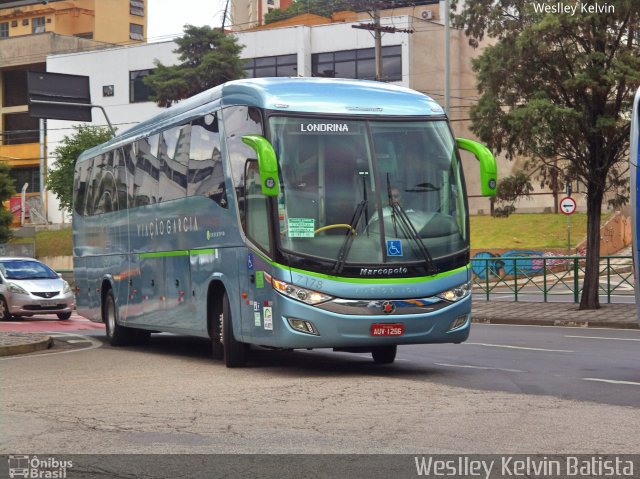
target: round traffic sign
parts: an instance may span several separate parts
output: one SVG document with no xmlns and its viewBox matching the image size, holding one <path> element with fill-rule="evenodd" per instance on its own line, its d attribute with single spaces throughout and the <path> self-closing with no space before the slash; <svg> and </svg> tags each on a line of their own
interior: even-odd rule
<svg viewBox="0 0 640 479">
<path fill-rule="evenodd" d="M 570 215 L 574 213 L 576 211 L 577 205 L 575 201 L 572 197 L 564 197 L 560 202 L 560 209 L 562 213 L 566 215 Z"/>
</svg>

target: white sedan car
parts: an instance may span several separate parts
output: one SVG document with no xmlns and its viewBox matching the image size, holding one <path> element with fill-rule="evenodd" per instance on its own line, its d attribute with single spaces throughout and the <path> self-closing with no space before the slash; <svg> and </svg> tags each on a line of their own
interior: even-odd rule
<svg viewBox="0 0 640 479">
<path fill-rule="evenodd" d="M 56 314 L 60 320 L 69 319 L 75 306 L 75 300 L 69 284 L 50 268 L 37 260 L 29 258 L 14 258 L 0 257 L 0 320 L 7 321 L 13 317 L 30 316 L 37 314 Z"/>
</svg>

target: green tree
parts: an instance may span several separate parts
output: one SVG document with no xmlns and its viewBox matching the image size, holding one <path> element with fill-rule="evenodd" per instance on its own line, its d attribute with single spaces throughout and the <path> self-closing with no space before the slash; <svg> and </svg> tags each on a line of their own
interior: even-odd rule
<svg viewBox="0 0 640 479">
<path fill-rule="evenodd" d="M 495 201 L 497 205 L 495 209 L 494 216 L 501 217 L 507 217 L 516 210 L 515 203 L 518 199 L 525 198 L 530 198 L 533 188 L 529 178 L 524 172 L 520 171 L 514 175 L 501 178 L 498 184 L 496 191 Z"/>
<path fill-rule="evenodd" d="M 535 162 L 551 165 L 558 161 L 563 164 L 570 178 L 585 183 L 587 191 L 587 254 L 586 271 L 580 309 L 599 309 L 598 288 L 601 212 L 605 192 L 616 188 L 618 193 L 624 189 L 623 174 L 627 158 L 630 124 L 629 111 L 634 91 L 640 83 L 640 11 L 637 0 L 610 0 L 605 4 L 605 11 L 591 12 L 581 6 L 590 4 L 572 0 L 559 4 L 577 8 L 569 13 L 545 12 L 540 8 L 557 4 L 527 0 L 470 0 L 453 22 L 469 36 L 471 45 L 477 46 L 486 34 L 494 40 L 474 62 L 480 96 L 477 104 L 471 108 L 472 130 L 491 148 L 499 152 L 504 151 L 509 159 L 523 154 Z M 457 0 L 451 5 L 455 12 Z"/>
<path fill-rule="evenodd" d="M 11 232 L 10 227 L 13 220 L 13 215 L 3 207 L 3 203 L 9 200 L 16 193 L 13 180 L 10 176 L 10 166 L 5 162 L 0 162 L 0 243 L 6 243 L 11 236 Z"/>
<path fill-rule="evenodd" d="M 228 81 L 244 77 L 243 62 L 239 56 L 243 46 L 238 44 L 235 36 L 225 34 L 220 29 L 213 29 L 208 26 L 197 27 L 185 24 L 184 35 L 174 41 L 179 47 L 173 52 L 179 55 L 180 65 L 166 66 L 155 59 L 155 69 L 144 80 L 145 84 L 151 87 L 155 92 L 153 99 L 160 107 L 170 107 L 174 102 L 184 99 Z"/>
<path fill-rule="evenodd" d="M 114 136 L 108 128 L 82 125 L 74 127 L 74 133 L 70 136 L 64 136 L 60 145 L 53 152 L 53 156 L 56 157 L 56 161 L 52 168 L 48 171 L 46 182 L 47 189 L 53 192 L 60 203 L 60 207 L 70 212 L 72 211 L 73 191 L 73 180 L 76 161 L 80 154 L 86 150 L 105 142 Z"/>
</svg>

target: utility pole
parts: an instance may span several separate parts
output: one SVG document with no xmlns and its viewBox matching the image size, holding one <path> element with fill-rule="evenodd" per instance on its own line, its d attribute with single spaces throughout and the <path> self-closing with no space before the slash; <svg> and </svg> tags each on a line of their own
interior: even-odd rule
<svg viewBox="0 0 640 479">
<path fill-rule="evenodd" d="M 380 16 L 377 4 L 377 2 L 374 2 L 373 19 L 374 17 L 374 34 L 375 75 L 375 81 L 382 81 L 383 76 L 382 55 L 382 42 L 381 40 L 382 36 L 380 28 Z"/>
<path fill-rule="evenodd" d="M 352 28 L 369 30 L 374 32 L 375 78 L 376 81 L 383 81 L 382 46 L 382 32 L 389 33 L 414 33 L 414 29 L 401 29 L 394 27 L 386 26 L 382 26 L 380 22 L 380 14 L 377 0 L 373 2 L 372 16 L 373 18 L 373 24 L 371 23 L 352 25 Z"/>
</svg>

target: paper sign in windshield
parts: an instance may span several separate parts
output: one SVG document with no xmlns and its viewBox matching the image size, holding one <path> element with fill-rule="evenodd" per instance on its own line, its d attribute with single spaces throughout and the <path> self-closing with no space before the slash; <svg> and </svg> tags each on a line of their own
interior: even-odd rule
<svg viewBox="0 0 640 479">
<path fill-rule="evenodd" d="M 315 225 L 315 219 L 311 218 L 288 218 L 288 233 L 289 237 L 293 238 L 297 238 L 314 237 Z"/>
</svg>

